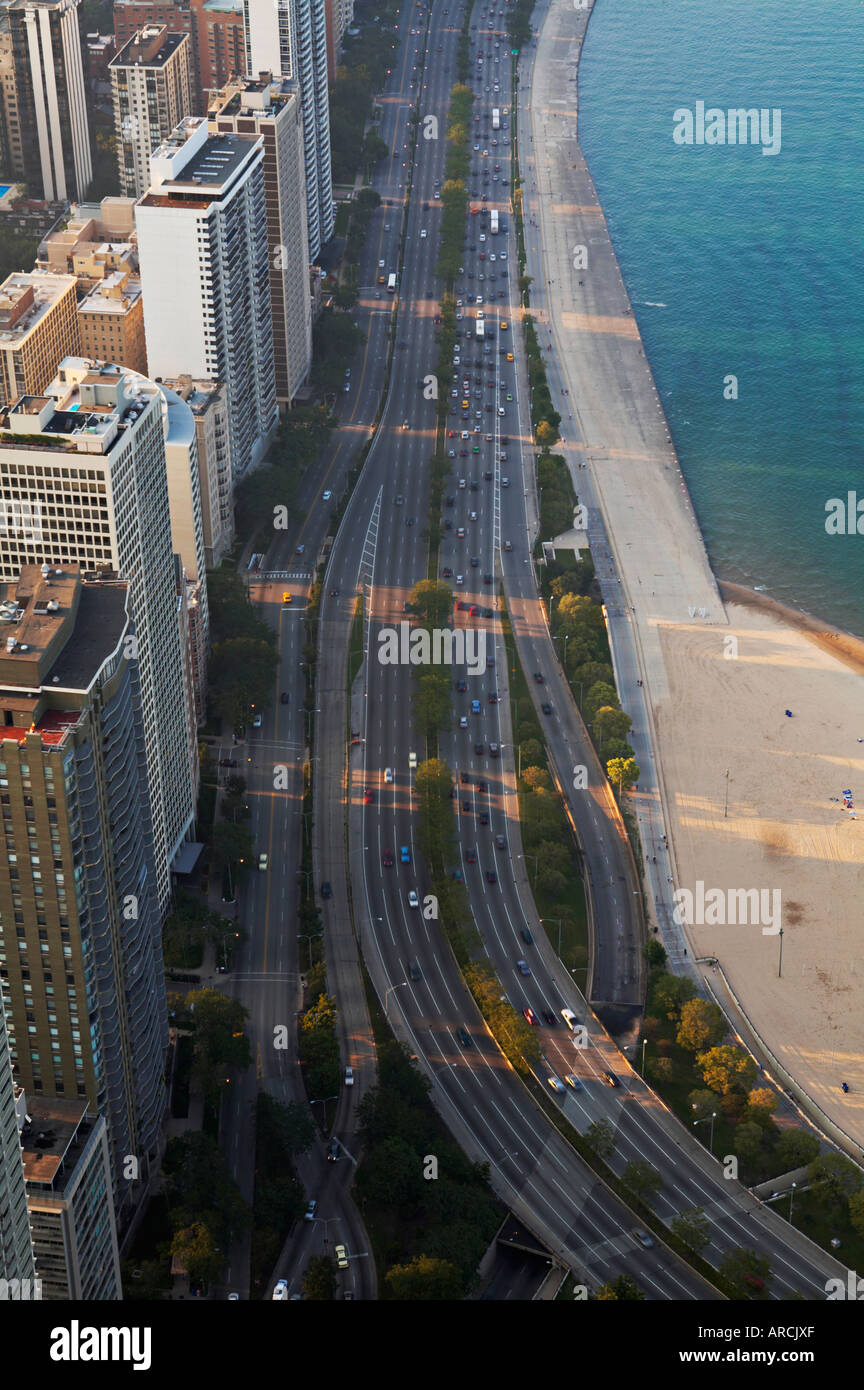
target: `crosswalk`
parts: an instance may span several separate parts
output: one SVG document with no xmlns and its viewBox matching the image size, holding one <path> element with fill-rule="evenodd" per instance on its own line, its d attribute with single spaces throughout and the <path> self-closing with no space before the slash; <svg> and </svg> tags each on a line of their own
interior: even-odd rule
<svg viewBox="0 0 864 1390">
<path fill-rule="evenodd" d="M 286 579 L 299 580 L 309 580 L 313 577 L 310 571 L 270 571 L 268 572 L 260 571 L 255 574 L 255 579 L 266 580 L 282 580 Z"/>
</svg>

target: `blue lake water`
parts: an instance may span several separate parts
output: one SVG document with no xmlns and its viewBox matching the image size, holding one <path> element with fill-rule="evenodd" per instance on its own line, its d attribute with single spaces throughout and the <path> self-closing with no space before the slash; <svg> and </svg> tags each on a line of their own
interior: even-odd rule
<svg viewBox="0 0 864 1390">
<path fill-rule="evenodd" d="M 864 83 L 864 6 L 845 0 L 821 0 L 817 8 L 788 0 L 654 0 L 596 0 L 580 68 L 580 133 L 715 571 L 864 635 Z M 750 145 L 679 146 L 673 140 L 673 112 L 703 101 L 707 107 L 781 110 L 781 148 L 773 157 Z M 852 490 L 862 502 L 861 534 L 827 534 L 825 503 Z M 724 400 L 724 378 L 737 377 L 738 400 Z"/>
</svg>

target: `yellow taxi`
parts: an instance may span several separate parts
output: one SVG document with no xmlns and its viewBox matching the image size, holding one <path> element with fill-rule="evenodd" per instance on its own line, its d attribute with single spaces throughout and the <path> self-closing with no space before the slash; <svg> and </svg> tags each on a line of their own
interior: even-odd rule
<svg viewBox="0 0 864 1390">
<path fill-rule="evenodd" d="M 508 321 L 502 321 L 500 324 L 501 331 L 507 331 L 509 327 Z"/>
<path fill-rule="evenodd" d="M 282 595 L 282 603 L 285 605 L 290 605 L 292 602 L 292 594 L 286 591 Z"/>
<path fill-rule="evenodd" d="M 514 360 L 514 355 L 512 352 L 508 352 L 506 356 L 506 361 L 512 363 Z"/>
</svg>

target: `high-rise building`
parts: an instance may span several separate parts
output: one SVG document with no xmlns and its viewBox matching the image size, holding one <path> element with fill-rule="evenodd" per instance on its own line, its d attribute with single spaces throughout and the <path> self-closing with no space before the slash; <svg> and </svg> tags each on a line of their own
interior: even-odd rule
<svg viewBox="0 0 864 1390">
<path fill-rule="evenodd" d="M 341 53 L 344 36 L 353 19 L 353 0 L 325 0 L 328 76 L 331 82 L 334 80 Z"/>
<path fill-rule="evenodd" d="M 79 349 L 79 329 L 76 308 L 76 281 L 74 276 L 37 269 L 30 272 L 12 273 L 0 286 L 0 406 L 13 403 L 20 395 L 39 395 L 51 380 L 61 359 Z"/>
<path fill-rule="evenodd" d="M 4 648 L 0 653 L 0 769 L 6 854 L 0 869 L 0 943 L 3 995 L 15 1074 L 29 1096 L 85 1100 L 107 1120 L 115 1205 L 120 1212 L 134 1203 L 156 1155 L 165 1100 L 163 1066 L 168 1034 L 151 813 L 157 810 L 158 794 L 149 782 L 142 686 L 144 635 L 132 626 L 130 584 L 103 580 L 83 584 L 78 566 L 24 565 L 0 608 Z M 158 395 L 144 409 L 159 415 Z M 29 454 L 34 466 L 51 449 Z"/>
<path fill-rule="evenodd" d="M 24 396 L 0 414 L 0 428 L 7 434 L 0 444 L 0 579 L 15 582 L 22 565 L 47 562 L 52 568 L 78 563 L 85 571 L 113 571 L 129 582 L 136 643 L 150 803 L 152 807 L 156 889 L 160 910 L 169 900 L 171 866 L 194 822 L 197 761 L 190 765 L 187 710 L 183 683 L 166 466 L 167 404 L 160 390 L 152 382 L 120 368 L 72 358 L 61 361 L 57 376 L 42 396 Z"/>
<path fill-rule="evenodd" d="M 312 319 L 308 272 L 302 113 L 297 85 L 262 73 L 261 80 L 238 79 L 212 98 L 209 112 L 210 132 L 254 135 L 263 138 L 267 228 L 270 249 L 270 284 L 277 400 L 289 406 L 308 375 L 312 351 Z"/>
<path fill-rule="evenodd" d="M 310 262 L 314 262 L 322 245 L 332 237 L 335 216 L 332 185 L 327 58 L 326 0 L 244 0 L 247 73 L 255 75 L 266 72 L 297 81 L 300 90 L 304 129 L 304 151 L 307 192 L 307 216 Z"/>
<path fill-rule="evenodd" d="M 114 31 L 118 50 L 145 24 L 165 25 L 170 31 L 189 34 L 192 50 L 193 110 L 206 111 L 210 91 L 219 89 L 233 76 L 242 74 L 245 69 L 245 47 L 242 0 L 178 0 L 165 3 L 160 0 L 114 0 Z"/>
<path fill-rule="evenodd" d="M 128 269 L 118 269 L 107 274 L 78 302 L 77 309 L 80 349 L 81 355 L 104 361 L 110 361 L 143 375 L 147 371 L 143 308 L 140 279 L 133 278 Z"/>
<path fill-rule="evenodd" d="M 210 135 L 205 118 L 189 118 L 151 157 L 151 187 L 136 206 L 139 263 L 143 289 L 148 368 L 151 377 L 175 377 L 181 374 L 223 381 L 228 393 L 230 454 L 235 479 L 263 458 L 278 420 L 270 296 L 268 231 L 265 194 L 263 138 L 254 136 Z"/>
<path fill-rule="evenodd" d="M 188 374 L 175 378 L 162 378 L 161 384 L 175 392 L 191 409 L 195 424 L 201 512 L 204 541 L 205 565 L 207 570 L 218 567 L 234 540 L 233 490 L 230 463 L 227 393 L 223 383 L 207 380 L 193 380 Z"/>
<path fill-rule="evenodd" d="M 106 197 L 97 204 L 73 204 L 63 227 L 49 232 L 40 243 L 37 254 L 37 268 L 50 270 L 56 274 L 64 273 L 73 274 L 83 283 L 78 289 L 89 289 L 113 270 L 124 269 L 137 273 L 137 251 L 134 218 L 134 198 Z"/>
<path fill-rule="evenodd" d="M 0 1280 L 29 1280 L 28 1292 L 32 1290 L 35 1271 L 19 1131 L 24 1118 L 23 1095 L 13 1079 L 9 1040 L 2 993 L 0 989 Z"/>
<path fill-rule="evenodd" d="M 106 1120 L 92 1111 L 86 1100 L 39 1098 L 31 1103 L 21 1137 L 31 1231 L 43 1301 L 101 1301 L 122 1299 L 122 1291 Z"/>
<path fill-rule="evenodd" d="M 121 189 L 126 196 L 138 198 L 149 186 L 149 163 L 151 154 L 181 121 L 195 110 L 193 95 L 194 74 L 191 39 L 188 34 L 169 31 L 164 25 L 149 24 L 136 31 L 109 64 L 114 112 L 116 145 Z"/>
<path fill-rule="evenodd" d="M 9 167 L 0 172 L 26 183 L 32 196 L 56 202 L 84 197 L 93 177 L 78 11 L 80 0 L 2 0 L 0 7 L 0 80 L 5 118 Z"/>
</svg>

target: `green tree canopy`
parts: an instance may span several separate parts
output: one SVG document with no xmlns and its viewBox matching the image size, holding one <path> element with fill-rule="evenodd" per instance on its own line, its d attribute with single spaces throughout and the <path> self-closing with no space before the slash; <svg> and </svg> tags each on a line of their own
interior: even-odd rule
<svg viewBox="0 0 864 1390">
<path fill-rule="evenodd" d="M 724 1096 L 732 1091 L 747 1091 L 752 1087 L 756 1074 L 756 1065 L 750 1055 L 740 1048 L 732 1045 L 720 1045 L 712 1048 L 698 1055 L 696 1061 L 705 1081 L 709 1088 Z"/>
<path fill-rule="evenodd" d="M 728 1027 L 724 1015 L 717 1005 L 699 998 L 693 998 L 682 1005 L 680 1012 L 680 1020 L 676 1036 L 676 1044 L 691 1052 L 703 1052 L 722 1042 Z"/>
<path fill-rule="evenodd" d="M 401 1301 L 433 1300 L 438 1301 L 456 1301 L 463 1297 L 462 1281 L 458 1268 L 448 1261 L 434 1258 L 427 1255 L 417 1255 L 408 1264 L 394 1265 L 388 1270 L 385 1281 L 391 1297 Z"/>
</svg>

